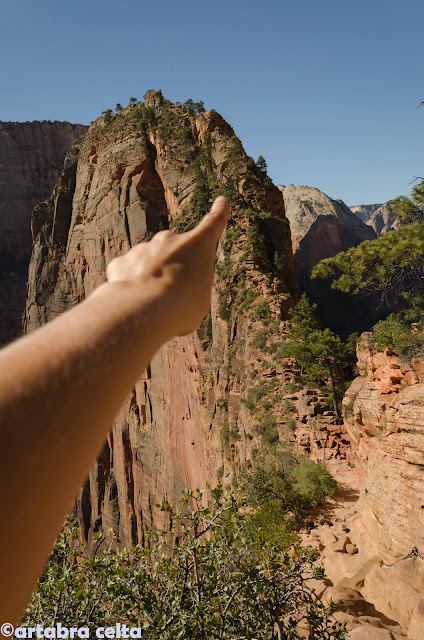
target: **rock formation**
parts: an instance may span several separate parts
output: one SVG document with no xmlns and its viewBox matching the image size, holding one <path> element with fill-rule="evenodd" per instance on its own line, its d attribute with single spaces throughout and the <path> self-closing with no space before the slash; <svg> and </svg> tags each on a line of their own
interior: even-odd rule
<svg viewBox="0 0 424 640">
<path fill-rule="evenodd" d="M 333 200 L 316 188 L 290 185 L 286 187 L 278 186 L 283 193 L 286 212 L 290 224 L 294 254 L 295 270 L 301 291 L 306 293 L 309 299 L 318 305 L 317 315 L 325 325 L 344 336 L 355 331 L 361 332 L 367 329 L 380 318 L 369 303 L 360 305 L 348 295 L 332 289 L 329 282 L 318 280 L 311 280 L 311 270 L 323 258 L 331 257 L 365 240 L 373 240 L 376 236 L 374 231 L 356 217 L 341 200 Z"/>
<path fill-rule="evenodd" d="M 146 528 L 164 524 L 164 514 L 154 505 L 162 500 L 176 503 L 183 488 L 215 483 L 218 477 L 226 484 L 235 483 L 237 470 L 254 447 L 258 448 L 283 436 L 288 422 L 281 412 L 265 410 L 259 416 L 249 397 L 253 387 L 264 404 L 272 398 L 277 410 L 284 401 L 283 388 L 292 377 L 282 366 L 278 351 L 288 308 L 298 298 L 289 228 L 281 193 L 246 154 L 230 126 L 214 111 L 197 115 L 182 105 L 175 105 L 164 99 L 160 92 L 148 92 L 144 103 L 129 107 L 106 122 L 99 117 L 82 140 L 68 152 L 63 173 L 51 197 L 35 209 L 32 221 L 34 244 L 29 273 L 26 325 L 29 331 L 76 304 L 104 280 L 108 262 L 167 225 L 180 230 L 196 222 L 206 210 L 215 194 L 223 193 L 231 200 L 232 216 L 218 249 L 217 274 L 213 290 L 211 314 L 193 335 L 172 340 L 157 353 L 127 399 L 79 497 L 77 507 L 82 536 L 90 542 L 95 531 L 111 527 L 124 545 L 143 541 Z"/>
<path fill-rule="evenodd" d="M 27 273 L 32 244 L 30 225 L 32 208 L 49 195 L 62 170 L 65 154 L 76 138 L 85 131 L 86 127 L 65 122 L 38 122 L 26 123 L 0 122 L 0 301 L 0 346 L 21 334 L 22 316 L 25 306 Z"/>
<path fill-rule="evenodd" d="M 423 360 L 373 352 L 365 334 L 358 350 L 360 376 L 352 383 L 343 402 L 346 428 L 351 447 L 350 461 L 355 467 L 361 493 L 357 509 L 359 514 L 351 524 L 361 550 L 360 560 L 367 568 L 360 579 L 362 594 L 383 613 L 399 622 L 413 640 L 422 640 L 424 636 L 424 560 L 413 553 L 403 560 L 415 548 L 424 557 L 424 365 Z"/>
<path fill-rule="evenodd" d="M 350 208 L 353 213 L 366 224 L 374 229 L 377 236 L 384 236 L 388 231 L 397 229 L 399 225 L 399 221 L 395 219 L 394 215 L 389 208 L 389 201 L 383 204 L 367 205 L 358 205 Z"/>
</svg>

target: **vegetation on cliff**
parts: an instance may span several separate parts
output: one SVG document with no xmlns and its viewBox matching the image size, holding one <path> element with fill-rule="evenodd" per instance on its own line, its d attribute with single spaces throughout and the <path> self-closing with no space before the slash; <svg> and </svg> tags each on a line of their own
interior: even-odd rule
<svg viewBox="0 0 424 640">
<path fill-rule="evenodd" d="M 331 617 L 332 608 L 324 606 L 309 586 L 311 579 L 322 577 L 322 570 L 315 566 L 314 554 L 300 549 L 296 558 L 274 539 L 271 543 L 257 537 L 257 529 L 251 526 L 252 515 L 240 510 L 241 503 L 231 495 L 224 495 L 219 488 L 211 493 L 207 505 L 202 491 L 185 491 L 177 510 L 163 503 L 160 508 L 169 514 L 171 530 L 150 532 L 148 548 L 137 546 L 132 549 L 112 547 L 99 551 L 103 534 L 97 533 L 98 546 L 94 555 L 87 557 L 86 548 L 78 542 L 76 524 L 69 522 L 60 535 L 21 624 L 25 626 L 52 626 L 58 621 L 67 626 L 108 627 L 119 623 L 140 629 L 138 637 L 154 639 L 240 639 L 302 638 L 301 629 L 309 629 L 309 638 L 342 640 L 345 636 L 342 626 Z"/>
<path fill-rule="evenodd" d="M 391 202 L 390 207 L 400 224 L 398 229 L 390 231 L 384 236 L 372 241 L 366 241 L 355 247 L 322 261 L 314 268 L 312 277 L 333 278 L 332 287 L 353 294 L 366 294 L 378 292 L 382 301 L 387 301 L 398 294 L 404 298 L 406 309 L 376 324 L 373 331 L 373 341 L 377 349 L 388 348 L 399 354 L 416 354 L 422 351 L 424 344 L 424 307 L 423 302 L 424 280 L 424 180 L 413 188 L 411 197 L 401 196 Z"/>
<path fill-rule="evenodd" d="M 351 380 L 355 361 L 355 344 L 356 334 L 351 336 L 345 344 L 336 334 L 326 328 L 322 327 L 314 315 L 317 305 L 309 303 L 306 294 L 302 294 L 299 303 L 289 311 L 291 327 L 286 337 L 287 343 L 284 349 L 284 355 L 295 359 L 301 369 L 300 378 L 304 384 L 318 389 L 324 393 L 328 393 L 332 403 L 337 421 L 341 422 L 341 404 L 345 391 Z"/>
</svg>

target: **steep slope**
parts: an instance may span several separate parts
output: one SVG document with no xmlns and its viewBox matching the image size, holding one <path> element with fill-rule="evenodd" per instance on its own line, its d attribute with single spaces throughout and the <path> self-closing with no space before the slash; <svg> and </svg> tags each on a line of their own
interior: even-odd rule
<svg viewBox="0 0 424 640">
<path fill-rule="evenodd" d="M 393 214 L 389 209 L 389 202 L 379 205 L 359 205 L 350 208 L 352 212 L 366 224 L 374 229 L 377 236 L 382 236 L 391 230 L 397 229 L 399 225 L 399 221 L 396 220 Z"/>
<path fill-rule="evenodd" d="M 355 468 L 361 492 L 357 507 L 358 515 L 349 524 L 356 537 L 360 552 L 348 586 L 360 589 L 364 597 L 390 618 L 396 619 L 414 640 L 422 640 L 424 636 L 424 561 L 417 552 L 424 557 L 424 495 L 423 491 L 424 471 L 424 364 L 422 359 L 406 358 L 372 351 L 365 333 L 358 349 L 360 375 L 351 385 L 344 400 L 345 425 L 351 446 L 351 463 Z"/>
<path fill-rule="evenodd" d="M 377 209 L 384 205 L 381 202 L 380 204 L 362 205 L 357 205 L 349 208 L 362 222 L 367 223 L 371 218 Z"/>
<path fill-rule="evenodd" d="M 289 228 L 281 193 L 247 156 L 230 126 L 214 111 L 196 115 L 183 106 L 170 103 L 158 92 L 148 91 L 144 103 L 128 108 L 107 123 L 101 118 L 94 123 L 82 141 L 69 151 L 62 176 L 51 198 L 34 210 L 32 226 L 34 247 L 30 265 L 26 320 L 29 331 L 76 304 L 104 280 L 107 262 L 168 224 L 179 230 L 192 225 L 206 211 L 215 194 L 224 193 L 232 203 L 232 215 L 226 232 L 219 245 L 217 272 L 213 291 L 211 315 L 193 335 L 172 340 L 156 354 L 142 378 L 138 381 L 115 422 L 104 447 L 77 501 L 82 534 L 90 543 L 95 530 L 113 528 L 124 545 L 144 540 L 145 530 L 153 525 L 164 525 L 164 515 L 154 506 L 161 500 L 177 501 L 184 486 L 195 487 L 222 478 L 225 484 L 234 483 L 237 469 L 255 447 L 267 446 L 288 434 L 287 419 L 279 409 L 285 401 L 281 391 L 293 375 L 281 366 L 278 350 L 288 308 L 298 298 Z M 276 412 L 254 406 L 250 397 L 253 387 L 263 404 L 272 397 Z"/>
<path fill-rule="evenodd" d="M 342 201 L 332 199 L 316 188 L 290 185 L 286 187 L 278 185 L 283 194 L 287 218 L 289 219 L 293 245 L 295 270 L 301 291 L 306 292 L 310 300 L 318 304 L 318 315 L 325 325 L 345 336 L 354 331 L 363 331 L 379 318 L 367 303 L 360 305 L 345 294 L 331 289 L 330 283 L 319 280 L 311 280 L 311 270 L 323 258 L 331 257 L 365 240 L 373 240 L 376 236 L 374 231 L 357 218 Z"/>
<path fill-rule="evenodd" d="M 21 334 L 22 314 L 25 307 L 27 272 L 32 246 L 30 224 L 32 208 L 49 195 L 62 170 L 65 154 L 76 138 L 86 131 L 86 127 L 65 122 L 40 122 L 24 123 L 0 122 L 0 302 L 0 346 Z"/>
</svg>

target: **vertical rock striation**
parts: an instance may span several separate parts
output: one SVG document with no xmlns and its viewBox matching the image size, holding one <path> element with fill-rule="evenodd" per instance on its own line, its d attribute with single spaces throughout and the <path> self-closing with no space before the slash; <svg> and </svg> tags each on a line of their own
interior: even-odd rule
<svg viewBox="0 0 424 640">
<path fill-rule="evenodd" d="M 424 557 L 424 365 L 422 359 L 408 359 L 386 353 L 375 353 L 369 345 L 366 333 L 358 349 L 358 360 L 360 375 L 351 385 L 344 400 L 345 425 L 351 448 L 350 458 L 358 477 L 361 493 L 357 507 L 359 515 L 350 525 L 358 538 L 365 569 L 362 576 L 360 587 L 363 595 L 388 617 L 396 619 L 414 640 L 422 640 L 424 636 L 424 561 L 414 554 L 403 560 L 415 547 Z"/>
<path fill-rule="evenodd" d="M 281 193 L 246 154 L 230 126 L 214 110 L 197 115 L 185 107 L 166 101 L 160 92 L 148 91 L 144 103 L 126 109 L 107 124 L 101 117 L 93 124 L 84 139 L 69 151 L 64 170 L 52 196 L 34 210 L 32 225 L 34 245 L 29 271 L 26 326 L 29 331 L 75 305 L 104 280 L 107 263 L 168 225 L 180 231 L 193 225 L 206 212 L 214 196 L 221 192 L 231 200 L 232 214 L 228 227 L 219 245 L 211 314 L 192 335 L 172 340 L 159 350 L 125 402 L 78 498 L 77 507 L 82 536 L 90 543 L 96 530 L 112 528 L 124 545 L 143 541 L 147 528 L 165 524 L 163 514 L 155 505 L 161 500 L 176 502 L 183 488 L 201 486 L 222 478 L 225 485 L 234 482 L 237 470 L 255 448 L 265 447 L 266 439 L 283 437 L 284 419 L 259 427 L 247 399 L 252 387 L 260 387 L 262 393 L 274 394 L 276 406 L 282 399 L 279 394 L 290 375 L 285 372 L 276 354 L 286 321 L 286 311 L 298 297 L 290 235 Z M 269 347 L 269 361 L 263 362 L 263 340 Z M 263 323 L 268 323 L 265 338 Z"/>
<path fill-rule="evenodd" d="M 24 123 L 0 122 L 0 321 L 0 346 L 21 334 L 22 314 L 25 307 L 27 272 L 32 247 L 30 225 L 32 208 L 49 195 L 61 172 L 66 152 L 77 137 L 83 133 L 87 128 L 81 125 L 75 125 L 65 122 L 40 122 Z"/>
</svg>

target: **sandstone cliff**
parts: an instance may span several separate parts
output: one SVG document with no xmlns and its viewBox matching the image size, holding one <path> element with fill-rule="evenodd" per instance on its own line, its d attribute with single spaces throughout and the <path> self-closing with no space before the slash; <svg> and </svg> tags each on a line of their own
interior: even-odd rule
<svg viewBox="0 0 424 640">
<path fill-rule="evenodd" d="M 81 125 L 73 125 L 66 122 L 38 122 L 26 123 L 0 122 L 0 301 L 0 346 L 21 334 L 22 315 L 25 306 L 27 273 L 32 244 L 30 225 L 32 208 L 49 195 L 62 170 L 65 154 L 76 138 L 87 129 Z"/>
<path fill-rule="evenodd" d="M 374 353 L 370 348 L 365 334 L 358 350 L 360 375 L 350 387 L 344 400 L 345 425 L 351 448 L 350 459 L 358 478 L 360 494 L 356 515 L 350 524 L 360 550 L 354 570 L 350 569 L 350 587 L 360 588 L 365 598 L 390 618 L 397 620 L 414 640 L 422 640 L 424 636 L 424 561 L 413 552 L 407 559 L 401 560 L 416 548 L 424 557 L 424 365 L 422 360 L 402 358 L 387 353 Z"/>
<path fill-rule="evenodd" d="M 387 202 L 383 204 L 369 205 L 358 205 L 350 208 L 355 215 L 366 224 L 374 229 L 377 236 L 384 236 L 389 231 L 397 229 L 399 225 L 399 221 L 395 219 L 394 215 L 389 209 L 389 203 Z"/>
<path fill-rule="evenodd" d="M 51 197 L 34 211 L 32 223 L 34 246 L 30 267 L 26 319 L 27 330 L 33 329 L 79 302 L 104 280 L 107 263 L 168 224 L 179 230 L 194 224 L 206 210 L 215 194 L 222 193 L 231 200 L 232 213 L 228 228 L 219 245 L 217 271 L 212 297 L 212 313 L 193 335 L 172 340 L 157 353 L 125 403 L 79 497 L 78 512 L 82 535 L 90 542 L 95 530 L 113 528 L 124 545 L 142 541 L 147 527 L 164 524 L 164 515 L 154 506 L 161 500 L 177 501 L 183 488 L 201 486 L 222 477 L 224 484 L 235 484 L 238 467 L 252 451 L 286 436 L 289 417 L 282 410 L 285 385 L 293 375 L 282 366 L 279 351 L 288 308 L 298 297 L 289 227 L 281 193 L 246 154 L 230 126 L 214 111 L 196 115 L 183 105 L 175 105 L 164 99 L 160 92 L 147 92 L 145 102 L 128 108 L 107 123 L 100 117 L 80 142 L 69 151 L 61 177 Z"/>
<path fill-rule="evenodd" d="M 309 299 L 318 305 L 317 313 L 322 322 L 333 330 L 345 336 L 355 331 L 364 331 L 380 318 L 370 304 L 360 305 L 348 295 L 330 288 L 330 283 L 320 280 L 310 280 L 312 268 L 323 258 L 331 257 L 365 240 L 371 240 L 376 237 L 375 232 L 355 216 L 341 200 L 333 200 L 316 188 L 290 185 L 286 187 L 278 186 L 283 193 L 286 212 L 290 225 L 293 245 L 295 269 L 301 291 L 306 293 Z"/>
</svg>

